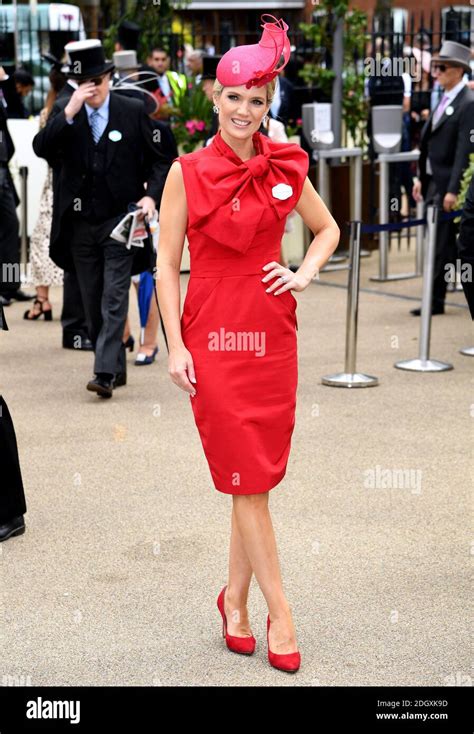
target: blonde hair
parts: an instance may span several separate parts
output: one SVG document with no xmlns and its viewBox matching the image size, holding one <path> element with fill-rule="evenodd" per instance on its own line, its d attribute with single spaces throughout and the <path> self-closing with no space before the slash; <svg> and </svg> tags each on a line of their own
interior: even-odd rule
<svg viewBox="0 0 474 734">
<path fill-rule="evenodd" d="M 265 85 L 267 94 L 267 105 L 269 106 L 272 104 L 275 93 L 277 82 L 277 75 L 274 79 Z M 213 94 L 219 97 L 225 87 L 216 79 L 215 79 L 213 87 Z"/>
</svg>

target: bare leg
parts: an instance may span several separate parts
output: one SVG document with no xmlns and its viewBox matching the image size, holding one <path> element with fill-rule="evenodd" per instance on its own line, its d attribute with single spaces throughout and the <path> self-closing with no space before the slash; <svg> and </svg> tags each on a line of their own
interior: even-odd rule
<svg viewBox="0 0 474 734">
<path fill-rule="evenodd" d="M 268 504 L 268 492 L 259 494 L 245 495 L 233 495 L 233 503 L 236 521 L 245 550 L 258 583 L 266 600 L 268 606 L 271 624 L 269 636 L 270 649 L 276 654 L 288 654 L 297 651 L 296 637 L 290 608 L 284 593 L 280 571 L 276 542 Z"/>
<path fill-rule="evenodd" d="M 233 505 L 231 520 L 231 534 L 229 558 L 229 580 L 224 597 L 224 606 L 227 622 L 227 633 L 235 636 L 251 636 L 251 631 L 248 618 L 247 606 L 248 592 L 252 576 L 252 568 L 244 547 L 236 521 L 234 507 Z"/>
<path fill-rule="evenodd" d="M 144 332 L 144 342 L 140 347 L 139 352 L 146 354 L 148 356 L 152 355 L 157 345 L 159 318 L 158 309 L 153 294 L 152 297 L 148 317 Z"/>
<path fill-rule="evenodd" d="M 131 333 L 130 322 L 128 314 L 127 316 L 124 329 L 124 333 L 122 339 L 123 343 L 127 342 L 128 339 Z"/>
</svg>

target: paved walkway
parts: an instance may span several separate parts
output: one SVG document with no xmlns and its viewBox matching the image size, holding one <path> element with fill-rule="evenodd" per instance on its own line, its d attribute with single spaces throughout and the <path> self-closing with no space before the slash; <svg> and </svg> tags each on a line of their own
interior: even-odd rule
<svg viewBox="0 0 474 734">
<path fill-rule="evenodd" d="M 6 309 L 11 332 L 0 334 L 1 386 L 15 420 L 28 503 L 26 534 L 1 545 L 1 680 L 25 681 L 33 685 L 381 685 L 459 685 L 470 672 L 467 620 L 471 532 L 469 521 L 472 457 L 472 359 L 459 355 L 458 348 L 474 343 L 472 326 L 462 293 L 450 294 L 447 314 L 432 319 L 432 357 L 453 363 L 455 370 L 438 374 L 413 374 L 394 369 L 395 360 L 417 356 L 419 320 L 408 315 L 421 290 L 421 279 L 381 284 L 367 281 L 377 264 L 375 255 L 363 260 L 359 315 L 358 369 L 380 377 L 380 386 L 360 391 L 323 387 L 320 376 L 343 369 L 346 272 L 328 273 L 298 296 L 299 381 L 297 419 L 287 476 L 270 497 L 287 595 L 292 606 L 303 663 L 296 677 L 271 669 L 266 658 L 266 605 L 254 578 L 248 606 L 258 649 L 250 659 L 226 651 L 215 597 L 226 580 L 231 498 L 214 490 L 187 396 L 170 383 L 163 341 L 157 364 L 145 369 L 129 365 L 129 385 L 104 402 L 84 389 L 92 367 L 91 354 L 62 350 L 59 318 L 61 289 L 52 289 L 54 322 L 29 324 L 22 320 L 24 303 Z M 403 253 L 392 255 L 392 270 L 410 271 L 412 258 Z M 133 307 L 134 334 L 139 335 Z"/>
</svg>

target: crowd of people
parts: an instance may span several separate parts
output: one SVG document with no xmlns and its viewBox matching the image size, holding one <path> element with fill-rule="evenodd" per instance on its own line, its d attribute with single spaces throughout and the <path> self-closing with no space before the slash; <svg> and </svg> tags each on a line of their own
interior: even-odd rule
<svg viewBox="0 0 474 734">
<path fill-rule="evenodd" d="M 142 103 L 155 133 L 154 150 L 162 151 L 169 165 L 179 154 L 172 127 L 173 111 L 188 88 L 189 83 L 199 84 L 210 102 L 216 67 L 221 57 L 191 49 L 187 57 L 188 75 L 172 70 L 170 56 L 164 48 L 154 47 L 148 52 L 144 63 L 138 62 L 137 49 L 140 27 L 129 21 L 123 21 L 119 27 L 113 58 L 107 68 L 103 65 L 99 90 L 107 93 L 102 100 L 120 97 L 135 98 Z M 34 301 L 24 315 L 25 320 L 52 319 L 52 308 L 49 298 L 49 286 L 63 285 L 63 303 L 61 317 L 64 349 L 94 350 L 94 340 L 90 337 L 91 326 L 77 274 L 77 268 L 55 244 L 57 231 L 59 199 L 53 193 L 59 184 L 62 161 L 48 157 L 38 150 L 36 142 L 34 151 L 49 161 L 48 171 L 40 199 L 39 216 L 30 240 L 29 257 L 31 281 L 35 288 L 35 294 L 26 293 L 20 282 L 19 267 L 9 269 L 9 277 L 0 281 L 0 305 L 8 306 L 15 301 Z M 0 66 L 0 121 L 9 145 L 3 156 L 4 176 L 8 178 L 8 189 L 0 205 L 4 211 L 0 233 L 0 263 L 19 264 L 18 230 L 19 225 L 15 210 L 19 200 L 7 165 L 14 152 L 13 142 L 7 128 L 7 120 L 28 117 L 24 100 L 34 87 L 34 79 L 28 72 L 20 69 L 9 75 Z M 60 107 L 87 79 L 73 70 L 70 53 L 79 55 L 78 63 L 87 63 L 94 49 L 102 57 L 103 49 L 99 41 L 89 40 L 85 42 L 72 42 L 65 47 L 64 57 L 59 59 L 48 53 L 43 56 L 51 65 L 49 80 L 50 86 L 44 107 L 39 116 L 39 142 L 47 135 L 44 130 L 57 113 Z M 139 367 L 152 364 L 157 354 L 159 317 L 156 303 L 152 300 L 135 363 Z M 282 90 L 272 107 L 274 116 L 268 117 L 266 134 L 277 140 L 286 140 L 285 125 L 288 113 L 289 83 L 282 79 Z M 136 342 L 130 331 L 130 321 L 127 316 L 123 336 L 124 345 L 133 351 Z M 204 144 L 209 143 L 217 129 L 217 115 L 213 116 Z M 141 277 L 138 271 L 132 277 L 138 292 Z M 89 114 L 91 107 L 86 96 L 82 101 Z M 289 216 L 286 228 L 291 231 L 292 224 Z M 108 121 L 104 114 L 104 128 Z M 118 384 L 125 379 L 119 376 Z"/>
<path fill-rule="evenodd" d="M 16 211 L 19 200 L 8 165 L 15 151 L 7 120 L 26 117 L 25 99 L 35 83 L 29 72 L 19 69 L 10 75 L 0 68 L 0 328 L 8 328 L 3 309 L 16 301 L 29 302 L 24 321 L 52 320 L 53 316 L 49 293 L 50 286 L 63 285 L 61 321 L 63 348 L 94 352 L 93 375 L 85 387 L 103 398 L 111 398 L 115 389 L 127 384 L 126 350 L 136 348 L 128 317 L 130 281 L 134 281 L 138 296 L 145 274 L 152 270 L 153 255 L 148 248 L 128 248 L 111 237 L 113 230 L 133 204 L 149 222 L 160 209 L 161 195 L 171 166 L 179 152 L 173 132 L 173 110 L 187 90 L 190 79 L 201 87 L 211 103 L 219 55 L 193 50 L 187 57 L 189 76 L 171 69 L 169 52 L 160 47 L 151 48 L 142 64 L 137 55 L 138 27 L 126 21 L 120 28 L 112 60 L 107 60 L 101 41 L 93 39 L 68 43 L 62 59 L 47 55 L 50 65 L 50 87 L 32 146 L 36 154 L 48 162 L 47 176 L 43 187 L 38 221 L 31 238 L 29 256 L 34 294 L 25 291 L 20 278 L 19 224 Z M 474 118 L 474 93 L 470 79 L 471 53 L 465 45 L 445 40 L 438 54 L 432 57 L 425 50 L 405 49 L 423 69 L 415 86 L 402 78 L 403 88 L 389 92 L 401 95 L 405 109 L 406 140 L 421 147 L 416 180 L 405 185 L 406 194 L 416 202 L 437 203 L 446 213 L 456 209 L 461 179 L 474 149 L 472 122 Z M 434 315 L 444 313 L 446 291 L 445 264 L 456 259 L 456 224 L 452 220 L 439 222 L 432 309 Z M 295 114 L 292 84 L 280 73 L 268 114 L 259 130 L 274 141 L 287 141 L 286 122 Z M 152 365 L 158 352 L 159 311 L 157 302 L 151 298 L 135 361 L 136 366 Z M 473 183 L 467 195 L 464 235 L 457 243 L 465 261 L 472 264 Z M 20 474 L 12 425 L 8 439 L 12 476 Z M 370 79 L 366 90 L 374 105 L 391 101 Z M 218 116 L 215 111 L 203 145 L 208 146 L 218 131 Z M 5 517 L 21 517 L 24 511 L 20 492 L 20 502 L 10 503 Z M 285 221 L 286 232 L 292 229 L 292 211 Z M 0 532 L 0 541 L 13 532 L 11 526 Z M 471 282 L 468 297 L 474 319 Z M 287 268 L 283 251 L 279 261 Z"/>
</svg>

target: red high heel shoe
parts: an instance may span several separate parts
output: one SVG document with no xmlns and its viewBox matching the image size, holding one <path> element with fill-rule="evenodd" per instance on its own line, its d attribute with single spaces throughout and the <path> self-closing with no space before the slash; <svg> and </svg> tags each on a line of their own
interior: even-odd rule
<svg viewBox="0 0 474 734">
<path fill-rule="evenodd" d="M 286 654 L 280 654 L 274 653 L 270 650 L 269 641 L 270 618 L 268 613 L 267 620 L 267 635 L 268 655 L 268 659 L 271 665 L 276 668 L 288 672 L 295 672 L 299 669 L 301 662 L 301 656 L 299 651 Z"/>
<path fill-rule="evenodd" d="M 225 637 L 227 648 L 233 652 L 251 655 L 255 649 L 256 641 L 253 635 L 244 637 L 234 636 L 227 634 L 227 622 L 224 607 L 224 598 L 226 586 L 224 586 L 219 595 L 217 601 L 217 606 L 221 614 L 223 621 L 223 637 Z"/>
</svg>

